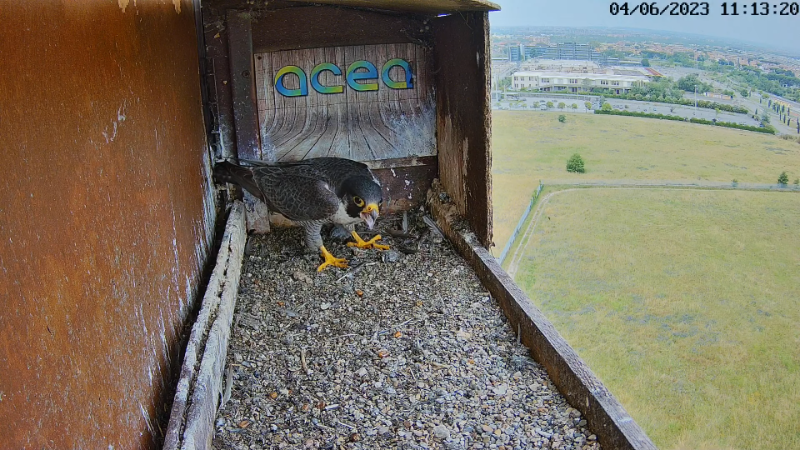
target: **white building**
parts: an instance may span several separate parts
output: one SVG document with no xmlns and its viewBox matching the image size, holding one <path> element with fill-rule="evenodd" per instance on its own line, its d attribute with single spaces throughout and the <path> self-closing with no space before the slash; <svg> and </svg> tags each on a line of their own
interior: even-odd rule
<svg viewBox="0 0 800 450">
<path fill-rule="evenodd" d="M 617 94 L 627 93 L 634 87 L 649 82 L 649 78 L 642 74 L 587 73 L 573 72 L 539 71 L 522 71 L 513 73 L 510 89 L 515 90 L 526 89 L 545 92 L 557 91 L 572 92 L 589 91 L 593 88 L 606 88 Z"/>
</svg>

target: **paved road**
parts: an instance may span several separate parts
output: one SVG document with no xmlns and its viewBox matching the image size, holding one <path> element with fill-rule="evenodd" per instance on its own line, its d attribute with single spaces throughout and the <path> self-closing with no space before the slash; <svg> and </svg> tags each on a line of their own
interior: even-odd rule
<svg viewBox="0 0 800 450">
<path fill-rule="evenodd" d="M 612 99 L 606 99 L 616 110 L 624 111 L 654 113 L 676 115 L 686 118 L 700 118 L 708 120 L 716 119 L 722 121 L 757 126 L 759 122 L 744 114 L 729 113 L 721 111 L 718 115 L 714 110 L 662 103 L 630 100 Z M 493 109 L 540 111 L 541 105 L 545 105 L 549 100 L 555 105 L 562 101 L 568 106 L 562 110 L 555 107 L 546 111 L 564 112 L 593 113 L 593 111 L 585 108 L 584 101 L 580 100 L 560 98 L 556 96 L 550 97 L 524 97 L 518 102 L 503 101 L 493 103 Z M 573 109 L 569 106 L 576 103 L 579 108 Z M 522 103 L 527 107 L 513 105 Z M 597 108 L 597 102 L 593 105 Z"/>
<path fill-rule="evenodd" d="M 739 93 L 743 86 L 737 85 L 730 83 L 720 83 L 710 79 L 704 71 L 697 69 L 677 67 L 671 68 L 667 68 L 657 67 L 656 70 L 667 76 L 677 79 L 691 73 L 699 74 L 701 81 L 710 83 L 714 86 L 723 89 L 733 90 L 736 94 L 732 100 L 713 100 L 722 103 L 744 106 L 752 112 L 756 111 L 760 112 L 769 107 L 764 103 L 759 103 L 760 96 L 742 97 Z M 796 122 L 792 121 L 792 126 L 787 126 L 779 121 L 779 116 L 773 112 L 770 115 L 770 122 L 777 130 L 781 134 L 786 134 L 797 135 L 798 133 Z M 800 112 L 800 104 L 785 99 L 781 99 L 792 105 L 794 110 Z M 694 93 L 686 93 L 684 98 L 693 99 Z M 707 99 L 709 98 L 698 96 L 698 99 Z M 769 95 L 773 98 L 777 96 Z"/>
</svg>

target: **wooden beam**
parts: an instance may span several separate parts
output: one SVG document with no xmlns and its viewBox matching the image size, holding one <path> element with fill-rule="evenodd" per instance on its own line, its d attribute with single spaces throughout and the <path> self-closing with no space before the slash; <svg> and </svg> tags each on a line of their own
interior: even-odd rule
<svg viewBox="0 0 800 450">
<path fill-rule="evenodd" d="M 193 326 L 187 346 L 175 395 L 165 439 L 164 450 L 193 449 L 210 449 L 215 417 L 231 325 L 238 287 L 246 238 L 244 205 L 236 200 L 230 211 L 216 263 L 204 295 L 200 312 Z"/>
<path fill-rule="evenodd" d="M 484 12 L 468 12 L 434 19 L 434 51 L 437 127 L 437 147 L 439 156 L 440 178 L 445 190 L 453 200 L 459 213 L 466 217 L 481 243 L 488 248 L 492 243 L 491 166 L 491 140 L 489 33 L 488 15 Z"/>
<path fill-rule="evenodd" d="M 444 191 L 437 181 L 428 194 L 428 202 L 434 217 L 442 230 L 461 256 L 467 260 L 485 286 L 500 305 L 512 328 L 518 331 L 521 342 L 529 349 L 533 358 L 545 368 L 550 378 L 571 405 L 580 411 L 586 419 L 589 427 L 598 437 L 603 448 L 629 450 L 655 450 L 656 446 L 558 332 L 510 277 L 471 231 L 465 221 L 460 217 L 454 204 L 442 201 Z"/>
<path fill-rule="evenodd" d="M 319 3 L 360 8 L 365 8 L 401 12 L 408 12 L 432 14 L 454 13 L 458 13 L 470 11 L 495 11 L 500 10 L 500 6 L 496 3 L 484 0 L 294 0 L 297 2 Z"/>
<path fill-rule="evenodd" d="M 227 12 L 226 18 L 228 34 L 230 70 L 230 81 L 232 85 L 232 92 L 234 119 L 236 133 L 237 157 L 247 159 L 262 159 L 257 114 L 257 105 L 254 78 L 255 74 L 253 60 L 252 31 L 251 18 L 249 14 L 234 10 Z"/>
<path fill-rule="evenodd" d="M 256 53 L 286 50 L 362 45 L 430 42 L 433 36 L 427 18 L 419 16 L 390 14 L 374 11 L 358 10 L 328 6 L 303 6 L 297 7 L 259 11 L 258 19 L 253 25 L 253 46 Z"/>
<path fill-rule="evenodd" d="M 275 155 L 263 154 L 258 121 L 252 39 L 252 21 L 250 13 L 234 10 L 228 10 L 226 17 L 228 35 L 230 74 L 236 141 L 237 157 L 246 159 L 273 161 Z M 249 193 L 244 192 L 243 200 L 247 210 L 247 229 L 257 233 L 269 233 L 269 215 L 266 206 Z"/>
</svg>

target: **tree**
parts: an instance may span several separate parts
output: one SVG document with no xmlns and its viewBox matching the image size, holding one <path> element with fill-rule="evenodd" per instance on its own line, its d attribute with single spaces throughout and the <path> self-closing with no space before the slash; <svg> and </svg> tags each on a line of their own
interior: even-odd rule
<svg viewBox="0 0 800 450">
<path fill-rule="evenodd" d="M 558 116 L 558 121 L 561 123 L 565 123 L 566 121 L 566 116 L 562 114 Z"/>
<path fill-rule="evenodd" d="M 650 67 L 650 63 L 648 59 L 647 58 L 643 58 L 641 61 L 641 65 L 644 67 Z"/>
<path fill-rule="evenodd" d="M 678 88 L 685 91 L 689 91 L 694 92 L 696 85 L 698 93 L 708 92 L 712 90 L 712 86 L 707 83 L 701 82 L 697 74 L 692 73 L 681 78 L 677 82 Z"/>
<path fill-rule="evenodd" d="M 577 110 L 578 109 L 578 105 L 577 103 L 573 103 L 571 106 L 571 107 L 573 110 Z"/>
<path fill-rule="evenodd" d="M 554 105 L 552 101 L 548 101 L 546 104 L 546 106 L 548 109 L 553 108 Z"/>
<path fill-rule="evenodd" d="M 610 103 L 606 102 L 602 104 L 601 109 L 603 111 L 612 111 L 613 109 Z"/>
<path fill-rule="evenodd" d="M 587 101 L 584 104 L 584 105 L 587 110 L 591 110 L 592 109 L 592 105 L 591 102 Z"/>
<path fill-rule="evenodd" d="M 559 102 L 558 104 L 558 108 L 562 110 L 566 107 L 566 104 L 563 102 Z"/>
<path fill-rule="evenodd" d="M 778 184 L 783 185 L 789 184 L 788 183 L 789 179 L 787 174 L 784 170 L 780 175 L 778 179 Z"/>
<path fill-rule="evenodd" d="M 567 165 L 567 171 L 575 173 L 585 173 L 585 165 L 583 160 L 579 154 L 575 153 L 569 158 Z"/>
</svg>

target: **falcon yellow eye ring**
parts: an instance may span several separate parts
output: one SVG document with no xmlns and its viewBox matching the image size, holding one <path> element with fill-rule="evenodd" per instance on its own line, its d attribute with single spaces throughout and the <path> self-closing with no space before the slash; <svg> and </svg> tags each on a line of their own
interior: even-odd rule
<svg viewBox="0 0 800 450">
<path fill-rule="evenodd" d="M 363 207 L 365 203 L 364 200 L 357 196 L 352 198 L 356 206 L 361 207 Z"/>
</svg>

